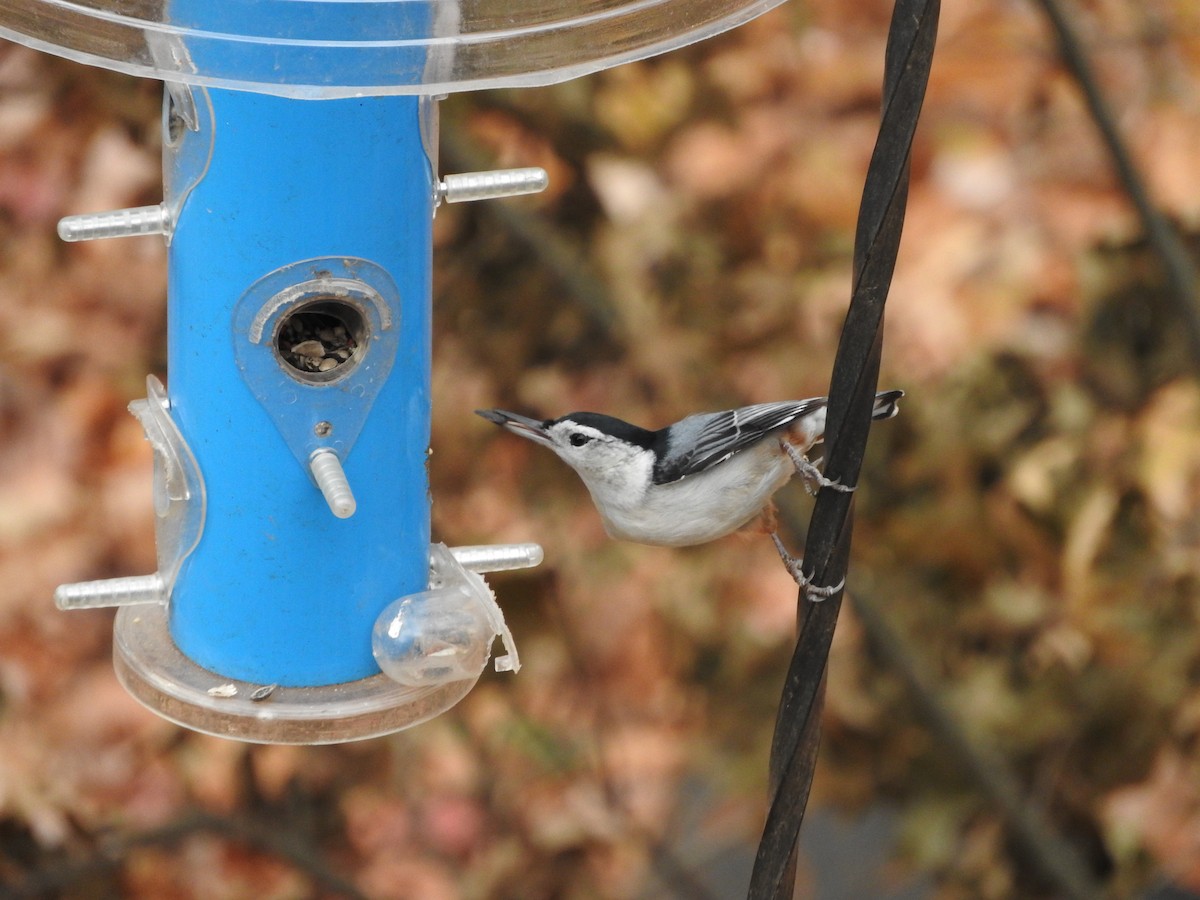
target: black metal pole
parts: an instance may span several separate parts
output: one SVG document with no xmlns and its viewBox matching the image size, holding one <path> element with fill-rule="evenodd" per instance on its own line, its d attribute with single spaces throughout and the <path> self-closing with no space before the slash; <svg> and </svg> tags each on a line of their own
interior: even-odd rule
<svg viewBox="0 0 1200 900">
<path fill-rule="evenodd" d="M 826 436 L 826 475 L 845 484 L 857 484 L 869 430 L 881 351 L 883 314 L 899 245 L 907 196 L 910 151 L 931 67 L 940 4 L 939 0 L 897 0 L 889 29 L 880 130 L 865 181 L 856 234 L 852 296 L 833 368 Z M 796 845 L 815 769 L 824 672 L 840 606 L 840 594 L 819 603 L 809 603 L 802 588 L 798 603 L 806 605 L 795 649 L 785 681 L 771 754 L 771 801 L 749 888 L 751 900 L 790 900 L 794 891 Z M 805 551 L 805 570 L 817 585 L 838 584 L 847 572 L 853 511 L 853 494 L 823 490 L 817 498 Z"/>
</svg>

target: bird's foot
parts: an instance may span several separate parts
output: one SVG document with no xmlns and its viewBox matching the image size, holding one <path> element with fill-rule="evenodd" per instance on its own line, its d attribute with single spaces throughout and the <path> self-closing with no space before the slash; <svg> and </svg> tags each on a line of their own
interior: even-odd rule
<svg viewBox="0 0 1200 900">
<path fill-rule="evenodd" d="M 811 461 L 791 444 L 786 441 L 780 441 L 781 445 L 791 460 L 797 472 L 802 478 L 806 492 L 815 497 L 822 488 L 827 488 L 846 493 L 853 492 L 855 487 L 842 484 L 838 481 L 826 478 L 816 464 Z"/>
<path fill-rule="evenodd" d="M 794 556 L 786 549 L 776 531 L 771 531 L 770 536 L 785 567 L 810 602 L 818 602 L 828 599 L 843 590 L 847 581 L 844 577 L 836 586 L 821 586 L 813 584 L 807 575 L 803 571 L 803 560 Z"/>
</svg>

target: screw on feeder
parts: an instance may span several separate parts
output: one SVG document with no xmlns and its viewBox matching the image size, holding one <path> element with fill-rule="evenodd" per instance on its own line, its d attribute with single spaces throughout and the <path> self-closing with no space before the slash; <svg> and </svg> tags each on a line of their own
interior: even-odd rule
<svg viewBox="0 0 1200 900">
<path fill-rule="evenodd" d="M 545 190 L 549 183 L 548 173 L 540 167 L 521 168 L 447 175 L 438 187 L 439 198 L 451 203 L 490 199 L 536 193 Z"/>
<path fill-rule="evenodd" d="M 164 204 L 67 216 L 59 220 L 57 228 L 59 237 L 66 242 L 74 242 L 108 238 L 158 234 L 167 234 L 171 228 L 170 213 Z"/>
<path fill-rule="evenodd" d="M 320 448 L 312 453 L 309 463 L 310 471 L 327 502 L 331 511 L 336 517 L 344 519 L 352 516 L 356 509 L 356 501 L 339 458 L 335 452 L 327 448 Z"/>
</svg>

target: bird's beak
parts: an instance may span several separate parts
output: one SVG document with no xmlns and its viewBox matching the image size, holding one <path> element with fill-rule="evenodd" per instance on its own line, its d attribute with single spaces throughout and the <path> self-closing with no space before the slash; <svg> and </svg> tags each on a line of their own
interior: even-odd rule
<svg viewBox="0 0 1200 900">
<path fill-rule="evenodd" d="M 531 440 L 544 446 L 551 447 L 552 443 L 547 433 L 543 422 L 521 415 L 497 409 L 489 410 L 475 410 L 476 414 L 520 436 Z"/>
</svg>

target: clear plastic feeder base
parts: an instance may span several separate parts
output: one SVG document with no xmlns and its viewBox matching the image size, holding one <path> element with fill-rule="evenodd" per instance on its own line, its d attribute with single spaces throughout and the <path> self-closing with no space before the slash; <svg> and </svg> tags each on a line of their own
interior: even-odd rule
<svg viewBox="0 0 1200 900">
<path fill-rule="evenodd" d="M 184 727 L 225 738 L 260 743 L 312 744 L 338 743 L 381 736 L 424 722 L 450 709 L 472 689 L 477 678 L 418 688 L 402 685 L 382 674 L 349 683 L 304 688 L 258 685 L 226 679 L 197 665 L 177 649 L 169 634 L 167 608 L 154 603 L 120 608 L 114 626 L 114 665 L 119 681 L 133 697 L 157 714 Z"/>
</svg>

